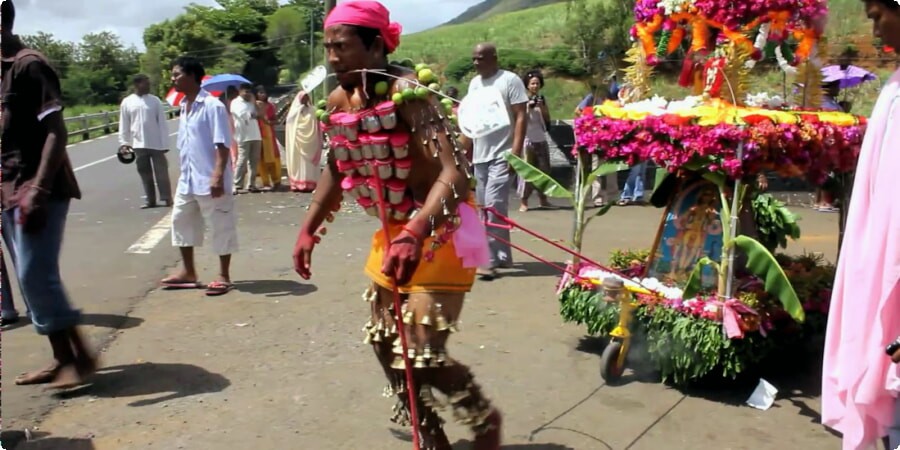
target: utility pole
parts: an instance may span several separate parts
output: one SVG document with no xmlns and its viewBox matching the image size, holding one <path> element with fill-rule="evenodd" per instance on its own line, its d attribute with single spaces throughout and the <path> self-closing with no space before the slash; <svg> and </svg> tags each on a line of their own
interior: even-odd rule
<svg viewBox="0 0 900 450">
<path fill-rule="evenodd" d="M 332 76 L 332 71 L 330 67 L 328 67 L 328 51 L 323 44 L 323 46 L 325 57 L 324 56 L 325 65 L 328 70 L 328 76 L 325 81 L 324 84 L 326 91 L 326 95 L 333 90 L 336 86 L 336 80 Z M 324 14 L 323 21 L 336 6 L 337 0 L 324 0 Z M 324 23 L 323 25 L 323 34 L 324 32 Z"/>
</svg>

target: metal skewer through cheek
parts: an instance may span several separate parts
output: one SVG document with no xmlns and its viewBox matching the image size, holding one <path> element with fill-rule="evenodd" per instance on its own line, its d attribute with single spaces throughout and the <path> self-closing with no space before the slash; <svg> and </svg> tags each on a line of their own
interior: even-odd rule
<svg viewBox="0 0 900 450">
<path fill-rule="evenodd" d="M 418 414 L 416 398 L 417 394 L 415 387 L 413 375 L 413 367 L 408 355 L 408 344 L 405 326 L 403 322 L 402 304 L 397 281 L 395 274 L 388 274 L 392 282 L 392 289 L 395 314 L 395 320 L 398 325 L 398 332 L 401 342 L 403 363 L 406 379 L 410 413 L 413 426 L 413 445 L 415 450 L 420 450 L 419 440 L 420 438 Z M 381 178 L 375 175 L 376 192 L 379 214 L 385 237 L 385 254 L 389 254 L 392 238 L 389 232 L 386 203 L 384 197 L 383 186 Z"/>
</svg>

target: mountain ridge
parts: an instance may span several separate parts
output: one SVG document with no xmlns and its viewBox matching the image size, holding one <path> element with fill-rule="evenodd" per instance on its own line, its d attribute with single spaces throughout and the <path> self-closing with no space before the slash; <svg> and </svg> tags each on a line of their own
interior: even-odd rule
<svg viewBox="0 0 900 450">
<path fill-rule="evenodd" d="M 538 7 L 568 1 L 566 0 L 486 0 L 472 6 L 458 16 L 439 26 L 450 25 L 456 25 L 476 21 L 483 20 L 496 15 Z"/>
</svg>

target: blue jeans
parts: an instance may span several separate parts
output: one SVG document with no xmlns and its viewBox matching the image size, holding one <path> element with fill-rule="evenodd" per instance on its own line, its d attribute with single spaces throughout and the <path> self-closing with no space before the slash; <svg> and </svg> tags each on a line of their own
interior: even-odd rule
<svg viewBox="0 0 900 450">
<path fill-rule="evenodd" d="M 888 435 L 889 445 L 891 450 L 895 449 L 900 448 L 900 398 L 896 398 L 894 402 L 894 420 L 892 425 L 888 429 Z"/>
<path fill-rule="evenodd" d="M 644 195 L 644 177 L 646 172 L 647 162 L 643 162 L 631 168 L 621 196 L 621 200 L 642 200 Z"/>
<path fill-rule="evenodd" d="M 72 308 L 60 277 L 59 260 L 70 201 L 51 200 L 45 205 L 47 217 L 46 225 L 37 233 L 25 233 L 22 226 L 15 220 L 21 215 L 17 207 L 3 213 L 4 231 L 8 226 L 12 232 L 12 251 L 15 255 L 13 261 L 26 305 L 31 313 L 31 319 L 38 334 L 43 335 L 65 330 L 78 325 L 81 319 L 81 312 Z"/>
<path fill-rule="evenodd" d="M 0 262 L 0 271 L 2 271 L 2 285 L 0 285 L 0 309 L 2 309 L 2 317 L 5 319 L 14 319 L 18 317 L 18 312 L 15 307 L 6 261 L 7 256 L 15 268 L 15 254 L 12 241 L 14 228 L 13 223 L 13 214 L 4 211 L 2 215 L 0 229 L 2 229 L 2 235 L 3 241 L 6 246 L 6 250 Z"/>
</svg>

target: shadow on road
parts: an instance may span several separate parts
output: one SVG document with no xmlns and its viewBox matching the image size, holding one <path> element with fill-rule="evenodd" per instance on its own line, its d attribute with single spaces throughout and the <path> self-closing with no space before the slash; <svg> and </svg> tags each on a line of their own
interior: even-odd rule
<svg viewBox="0 0 900 450">
<path fill-rule="evenodd" d="M 575 450 L 574 448 L 559 444 L 541 443 L 536 443 L 534 444 L 519 444 L 501 445 L 500 449 L 503 450 Z M 473 444 L 468 440 L 460 440 L 453 445 L 453 449 L 458 450 L 471 449 Z"/>
<path fill-rule="evenodd" d="M 317 287 L 310 284 L 305 284 L 292 280 L 247 280 L 234 283 L 235 289 L 241 292 L 257 295 L 265 295 L 269 297 L 300 296 L 310 294 L 317 291 Z"/>
<path fill-rule="evenodd" d="M 0 442 L 2 442 L 2 448 L 9 450 L 94 450 L 95 448 L 91 439 L 77 438 L 47 437 L 50 433 L 38 432 L 32 432 L 32 440 L 27 442 L 25 432 L 16 430 L 0 432 Z"/>
<path fill-rule="evenodd" d="M 82 314 L 82 325 L 87 325 L 115 329 L 127 329 L 134 328 L 141 325 L 144 321 L 142 318 L 110 314 L 91 314 Z M 2 328 L 2 332 L 8 332 L 17 329 L 25 327 L 32 324 L 30 317 L 24 316 L 16 323 Z"/>
<path fill-rule="evenodd" d="M 144 321 L 144 319 L 136 317 L 124 316 L 112 314 L 98 314 L 93 313 L 89 314 L 83 314 L 82 324 L 85 325 L 117 329 L 127 329 L 134 328 L 141 325 Z"/>
<path fill-rule="evenodd" d="M 150 396 L 158 393 L 157 397 L 141 399 L 128 404 L 136 407 L 152 405 L 194 395 L 220 392 L 230 386 L 230 381 L 222 375 L 213 373 L 195 365 L 159 363 L 142 363 L 102 368 L 91 380 L 91 384 L 59 393 L 56 397 L 65 399 L 88 395 L 109 398 Z"/>
<path fill-rule="evenodd" d="M 502 270 L 499 275 L 504 278 L 529 277 L 557 277 L 562 275 L 560 270 L 544 263 L 533 260 L 529 257 L 523 255 L 523 259 L 528 257 L 529 261 L 514 264 L 513 268 L 509 270 Z M 559 266 L 565 267 L 565 263 L 561 263 L 554 261 L 550 261 Z"/>
</svg>

